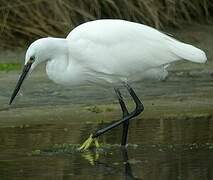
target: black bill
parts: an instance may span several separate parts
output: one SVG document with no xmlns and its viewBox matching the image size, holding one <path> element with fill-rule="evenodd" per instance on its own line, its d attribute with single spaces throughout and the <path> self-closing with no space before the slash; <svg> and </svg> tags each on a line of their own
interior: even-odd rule
<svg viewBox="0 0 213 180">
<path fill-rule="evenodd" d="M 26 65 L 25 64 L 21 75 L 18 81 L 11 97 L 9 104 L 11 104 L 15 98 L 20 89 L 21 86 L 23 82 L 31 67 L 32 63 L 30 62 L 29 61 Z"/>
</svg>

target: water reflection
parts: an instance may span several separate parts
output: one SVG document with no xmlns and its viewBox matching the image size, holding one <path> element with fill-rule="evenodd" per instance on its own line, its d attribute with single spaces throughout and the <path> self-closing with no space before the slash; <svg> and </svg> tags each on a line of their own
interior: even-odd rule
<svg viewBox="0 0 213 180">
<path fill-rule="evenodd" d="M 73 143 L 75 144 L 83 141 L 88 134 L 102 125 L 80 123 L 76 121 L 66 122 L 62 122 L 55 124 L 20 125 L 15 127 L 10 127 L 0 128 L 0 179 L 15 179 L 19 180 L 34 179 L 44 180 L 49 179 L 63 180 L 74 179 L 112 179 L 141 179 L 156 180 L 160 179 L 164 180 L 183 179 L 192 180 L 209 179 L 213 179 L 213 121 L 210 117 L 206 119 L 199 118 L 195 119 L 187 119 L 177 120 L 173 119 L 167 120 L 147 120 L 137 119 L 131 123 L 129 138 L 129 142 L 134 143 L 128 146 L 127 150 L 122 149 L 118 146 L 113 146 L 105 150 L 98 152 L 76 153 L 65 153 L 51 154 L 36 156 L 30 156 L 28 153 L 36 149 L 44 149 L 51 148 L 54 144 Z M 101 141 L 113 145 L 120 142 L 121 138 L 121 128 L 118 128 L 102 137 Z"/>
<path fill-rule="evenodd" d="M 139 178 L 134 177 L 134 176 L 132 172 L 132 169 L 130 163 L 129 164 L 128 152 L 126 148 L 122 148 L 121 151 L 122 151 L 124 166 L 124 175 L 126 180 L 130 180 L 131 178 L 131 180 L 136 179 L 134 180 L 139 179 Z"/>
<path fill-rule="evenodd" d="M 122 178 L 122 175 L 125 180 L 133 180 L 140 179 L 135 177 L 134 176 L 132 170 L 131 164 L 130 164 L 128 156 L 128 149 L 126 148 L 116 146 L 116 147 L 118 151 L 120 150 L 121 155 L 122 155 L 120 159 L 120 163 L 118 162 L 110 163 L 110 164 L 103 161 L 99 160 L 100 156 L 104 154 L 96 151 L 94 152 L 87 151 L 89 152 L 87 152 L 83 153 L 82 157 L 92 165 L 99 169 L 103 169 L 102 175 L 103 174 L 107 174 L 105 175 L 114 174 L 120 174 Z M 116 170 L 115 165 L 120 166 L 121 170 Z M 122 168 L 123 166 L 123 170 Z"/>
</svg>

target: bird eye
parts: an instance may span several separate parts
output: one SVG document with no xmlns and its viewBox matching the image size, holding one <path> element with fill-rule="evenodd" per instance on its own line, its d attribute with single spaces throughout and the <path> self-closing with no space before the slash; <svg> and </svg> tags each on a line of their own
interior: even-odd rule
<svg viewBox="0 0 213 180">
<path fill-rule="evenodd" d="M 35 61 L 35 57 L 33 56 L 31 56 L 29 60 L 30 63 L 33 63 Z"/>
</svg>

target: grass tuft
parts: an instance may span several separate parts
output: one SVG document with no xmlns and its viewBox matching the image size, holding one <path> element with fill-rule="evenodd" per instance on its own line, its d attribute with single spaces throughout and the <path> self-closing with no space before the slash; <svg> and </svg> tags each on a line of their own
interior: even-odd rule
<svg viewBox="0 0 213 180">
<path fill-rule="evenodd" d="M 150 25 L 160 29 L 165 26 L 179 26 L 181 23 L 186 22 L 190 23 L 195 21 L 201 23 L 211 21 L 213 9 L 213 4 L 212 0 L 135 0 L 83 0 L 79 1 L 73 0 L 31 0 L 33 1 L 25 0 L 0 0 L 0 30 L 1 38 L 0 43 L 2 47 L 9 48 L 17 47 L 41 37 L 51 36 L 62 37 L 66 36 L 71 29 L 84 22 L 104 18 L 119 18 L 142 23 Z"/>
</svg>

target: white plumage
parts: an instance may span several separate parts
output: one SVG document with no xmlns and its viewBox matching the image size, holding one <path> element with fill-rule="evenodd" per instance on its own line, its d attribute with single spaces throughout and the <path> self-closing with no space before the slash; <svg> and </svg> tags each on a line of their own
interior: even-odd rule
<svg viewBox="0 0 213 180">
<path fill-rule="evenodd" d="M 165 69 L 169 63 L 183 59 L 199 63 L 205 63 L 207 60 L 205 53 L 201 50 L 193 46 L 181 42 L 148 26 L 122 20 L 96 20 L 80 25 L 70 32 L 66 39 L 60 38 L 43 38 L 38 40 L 31 44 L 27 51 L 25 59 L 25 65 L 31 57 L 35 57 L 35 62 L 33 64 L 31 69 L 35 68 L 36 65 L 42 62 L 47 61 L 46 71 L 50 79 L 60 84 L 73 86 L 91 83 L 99 83 L 104 84 L 109 83 L 113 85 L 122 82 L 131 82 L 150 77 L 150 78 L 157 77 L 161 78 L 167 75 L 167 71 Z"/>
</svg>

